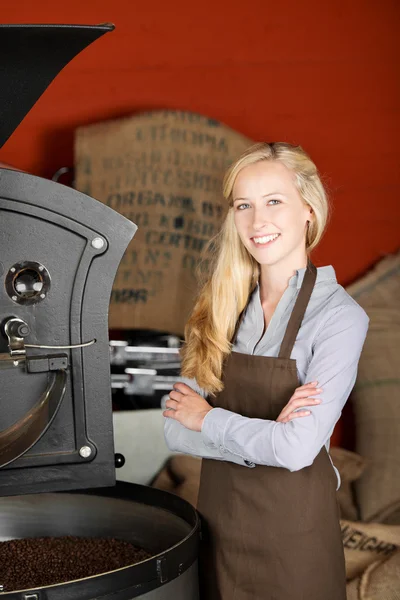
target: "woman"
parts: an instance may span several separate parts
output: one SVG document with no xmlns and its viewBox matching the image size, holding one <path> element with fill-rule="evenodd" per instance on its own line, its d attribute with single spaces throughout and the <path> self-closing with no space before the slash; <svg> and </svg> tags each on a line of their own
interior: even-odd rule
<svg viewBox="0 0 400 600">
<path fill-rule="evenodd" d="M 358 362 L 370 320 L 363 310 L 338 283 L 332 265 L 316 268 L 308 257 L 322 236 L 328 217 L 328 202 L 316 166 L 302 149 L 285 143 L 259 143 L 249 149 L 228 169 L 223 190 L 230 207 L 220 233 L 213 241 L 214 262 L 185 329 L 185 344 L 182 350 L 182 375 L 191 379 L 190 384 L 176 383 L 166 403 L 165 438 L 170 449 L 203 457 L 198 504 L 202 520 L 202 540 L 200 552 L 200 582 L 203 600 L 345 600 L 345 566 L 336 493 L 341 480 L 328 455 L 330 436 L 354 384 Z"/>
</svg>

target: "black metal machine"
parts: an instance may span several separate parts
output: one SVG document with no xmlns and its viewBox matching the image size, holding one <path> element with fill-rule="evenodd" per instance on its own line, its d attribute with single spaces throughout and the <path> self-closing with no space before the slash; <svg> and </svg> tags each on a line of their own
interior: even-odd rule
<svg viewBox="0 0 400 600">
<path fill-rule="evenodd" d="M 0 291 L 0 372 L 2 392 L 0 396 L 0 491 L 2 495 L 36 491 L 39 482 L 42 491 L 111 485 L 115 482 L 114 458 L 111 420 L 109 358 L 107 317 L 112 284 L 121 258 L 137 227 L 101 203 L 85 195 L 56 183 L 13 170 L 0 170 L 0 232 L 1 248 L 0 269 L 3 281 Z M 9 94 L 8 101 L 0 96 L 0 106 L 7 107 L 0 120 L 0 141 L 4 141 L 61 68 L 78 52 L 95 39 L 114 28 L 106 25 L 98 27 L 3 26 L 0 35 L 0 55 L 9 57 L 1 74 L 5 79 L 0 87 L 2 95 Z M 37 69 L 38 64 L 49 64 L 49 68 Z"/>
<path fill-rule="evenodd" d="M 136 565 L 81 581 L 30 590 L 3 590 L 0 579 L 0 597 L 34 600 L 64 598 L 131 598 L 193 600 L 197 598 L 197 541 L 199 525 L 197 513 L 189 504 L 180 499 L 154 489 L 127 483 L 116 486 L 112 422 L 108 309 L 112 285 L 121 258 L 136 229 L 136 225 L 98 201 L 66 186 L 18 171 L 0 168 L 0 542 L 16 538 L 64 535 L 117 536 L 139 543 L 153 553 L 154 557 Z M 95 26 L 39 25 L 0 25 L 0 147 L 5 142 L 59 71 L 77 54 L 92 42 L 113 29 L 113 24 Z"/>
</svg>

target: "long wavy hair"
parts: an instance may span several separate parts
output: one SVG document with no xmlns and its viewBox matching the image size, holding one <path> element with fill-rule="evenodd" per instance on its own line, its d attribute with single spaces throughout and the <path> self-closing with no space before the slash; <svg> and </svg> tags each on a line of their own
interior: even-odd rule
<svg viewBox="0 0 400 600">
<path fill-rule="evenodd" d="M 326 192 L 315 164 L 301 147 L 282 142 L 275 143 L 258 143 L 247 149 L 228 169 L 223 179 L 223 195 L 229 206 L 226 217 L 218 233 L 210 239 L 204 250 L 197 272 L 200 277 L 201 285 L 193 310 L 186 324 L 184 332 L 185 342 L 181 350 L 181 373 L 183 377 L 194 378 L 202 389 L 214 396 L 223 389 L 222 374 L 224 361 L 232 350 L 232 339 L 237 321 L 258 281 L 260 274 L 260 265 L 247 250 L 240 239 L 235 226 L 232 193 L 236 178 L 240 171 L 247 166 L 260 161 L 279 161 L 294 173 L 295 184 L 304 202 L 313 209 L 314 219 L 309 224 L 304 247 L 308 256 L 321 239 L 328 220 L 329 206 Z M 208 267 L 204 277 L 204 266 L 207 260 Z"/>
</svg>

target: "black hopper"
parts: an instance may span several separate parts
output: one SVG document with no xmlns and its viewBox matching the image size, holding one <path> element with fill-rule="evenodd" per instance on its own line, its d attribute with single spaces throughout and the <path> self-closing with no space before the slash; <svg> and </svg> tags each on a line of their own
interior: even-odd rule
<svg viewBox="0 0 400 600">
<path fill-rule="evenodd" d="M 0 169 L 0 496 L 113 485 L 115 480 L 108 329 L 108 310 L 112 285 L 120 260 L 137 227 L 119 214 L 92 198 L 60 184 L 14 170 Z M 42 25 L 1 25 L 0 33 L 0 146 L 4 144 L 50 83 L 70 60 L 92 42 L 113 29 L 112 25 L 88 26 Z"/>
</svg>

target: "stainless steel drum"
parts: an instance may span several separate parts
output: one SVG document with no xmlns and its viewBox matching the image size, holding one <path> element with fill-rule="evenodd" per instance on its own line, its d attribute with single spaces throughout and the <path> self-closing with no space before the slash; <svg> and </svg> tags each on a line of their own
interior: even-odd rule
<svg viewBox="0 0 400 600">
<path fill-rule="evenodd" d="M 138 598 L 142 600 L 198 600 L 197 559 L 199 536 L 199 516 L 189 503 L 169 493 L 142 485 L 118 482 L 116 487 L 72 493 L 51 493 L 4 497 L 0 499 L 0 541 L 23 538 L 73 535 L 83 537 L 112 537 L 131 542 L 151 552 L 154 556 L 135 565 L 87 578 L 34 589 L 4 592 L 0 597 L 9 600 L 87 600 L 96 598 L 118 600 Z"/>
</svg>

